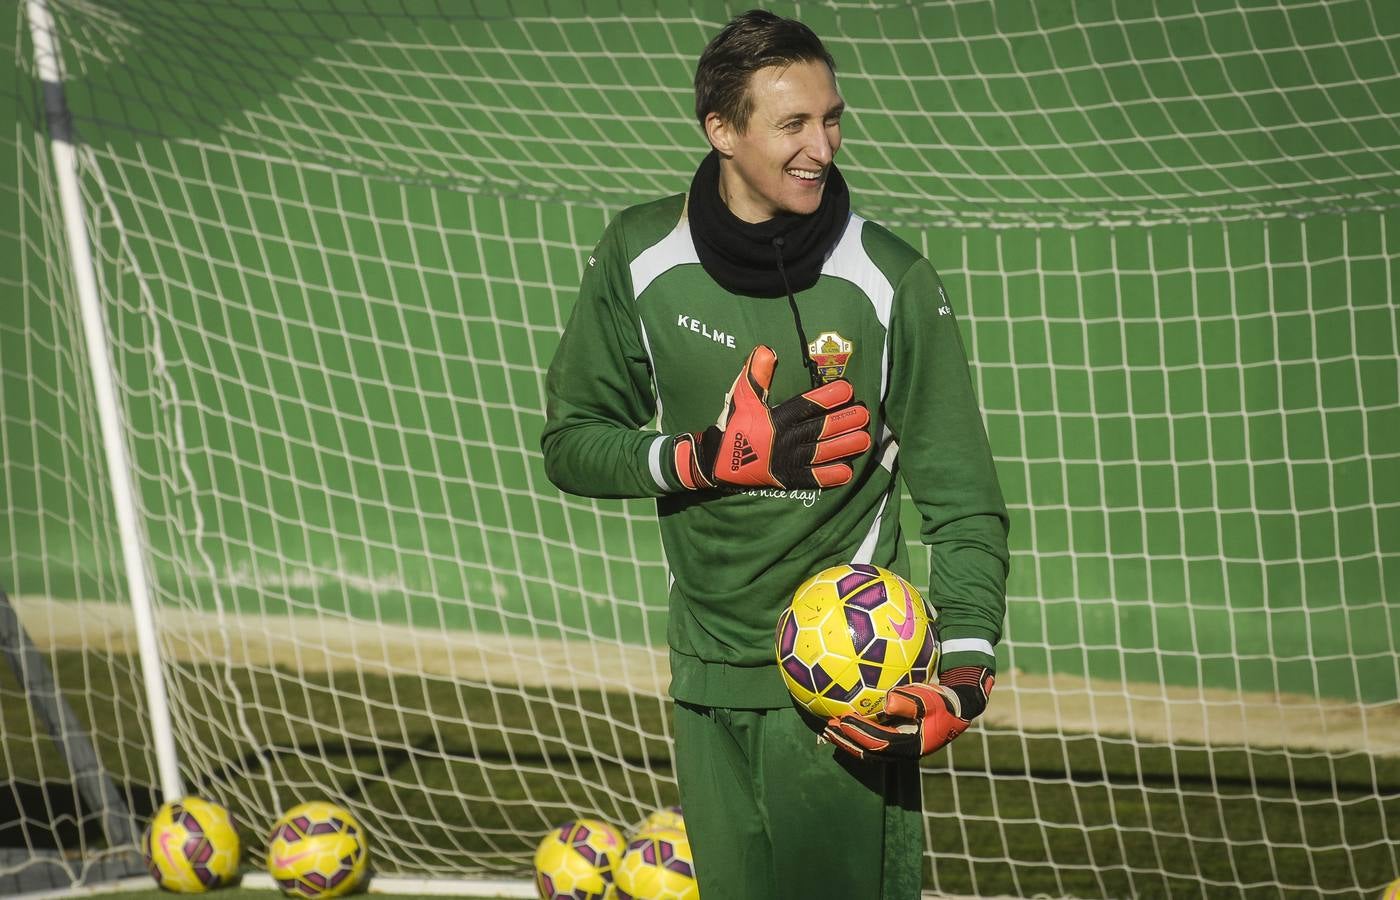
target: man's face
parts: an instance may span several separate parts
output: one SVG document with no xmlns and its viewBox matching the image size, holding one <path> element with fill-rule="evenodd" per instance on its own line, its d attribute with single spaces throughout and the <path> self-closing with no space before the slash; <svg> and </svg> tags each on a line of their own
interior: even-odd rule
<svg viewBox="0 0 1400 900">
<path fill-rule="evenodd" d="M 722 166 L 720 188 L 722 197 L 735 215 L 746 222 L 764 222 L 780 212 L 810 214 L 818 208 L 832 161 L 840 145 L 840 118 L 845 107 L 830 67 L 819 60 L 763 68 L 752 74 L 748 90 L 754 107 L 746 129 L 742 133 L 712 114 L 706 129 L 726 164 Z"/>
</svg>

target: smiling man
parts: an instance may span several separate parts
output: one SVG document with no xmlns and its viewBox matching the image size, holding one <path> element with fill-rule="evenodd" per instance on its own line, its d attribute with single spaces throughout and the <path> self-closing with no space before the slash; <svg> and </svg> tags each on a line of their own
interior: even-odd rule
<svg viewBox="0 0 1400 900">
<path fill-rule="evenodd" d="M 802 60 L 758 69 L 750 77 L 747 89 L 736 98 L 739 110 L 710 109 L 700 121 L 718 155 L 720 170 L 719 192 L 730 212 L 748 224 L 765 222 L 782 213 L 811 214 L 818 210 L 840 141 L 840 120 L 845 107 L 836 87 L 834 71 L 824 60 Z M 714 102 L 728 104 L 731 91 L 744 86 L 732 83 L 740 67 L 725 65 L 713 86 Z"/>
<path fill-rule="evenodd" d="M 836 163 L 844 109 L 831 54 L 802 23 L 753 10 L 734 19 L 704 48 L 695 73 L 696 115 L 710 146 L 687 192 L 627 209 L 614 219 L 587 262 L 577 302 L 548 373 L 543 451 L 547 475 L 562 490 L 594 498 L 655 498 L 670 576 L 668 599 L 676 774 L 702 895 L 709 898 L 916 898 L 925 866 L 918 760 L 960 735 L 987 704 L 1005 607 L 1007 518 L 951 304 L 930 262 L 889 231 L 851 211 L 850 193 Z M 901 477 L 919 514 L 934 573 L 927 596 L 939 615 L 940 683 L 896 688 L 886 700 L 887 718 L 810 721 L 795 709 L 775 663 L 773 628 L 796 588 L 813 573 L 840 563 L 872 563 L 909 575 L 908 551 L 900 526 Z"/>
</svg>

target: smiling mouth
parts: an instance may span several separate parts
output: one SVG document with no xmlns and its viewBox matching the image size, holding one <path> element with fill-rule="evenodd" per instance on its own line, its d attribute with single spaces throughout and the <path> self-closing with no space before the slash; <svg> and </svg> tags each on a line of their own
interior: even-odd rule
<svg viewBox="0 0 1400 900">
<path fill-rule="evenodd" d="M 796 169 L 786 169 L 787 174 L 792 175 L 804 181 L 814 182 L 820 180 L 823 173 L 819 171 L 814 172 L 806 170 Z"/>
</svg>

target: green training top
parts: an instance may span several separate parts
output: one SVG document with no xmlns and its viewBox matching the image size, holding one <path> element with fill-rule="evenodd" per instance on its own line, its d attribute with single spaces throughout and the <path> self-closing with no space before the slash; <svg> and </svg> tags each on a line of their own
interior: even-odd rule
<svg viewBox="0 0 1400 900">
<path fill-rule="evenodd" d="M 626 209 L 614 219 L 586 264 L 580 293 L 547 376 L 547 421 L 541 438 L 548 477 L 565 492 L 596 498 L 655 497 L 671 582 L 668 627 L 674 699 L 709 706 L 774 709 L 791 703 L 774 659 L 774 627 L 797 586 L 812 574 L 839 563 L 868 562 L 908 575 L 907 549 L 900 528 L 900 476 L 921 517 L 920 537 L 932 550 L 929 600 L 939 614 L 940 670 L 971 664 L 992 666 L 1004 618 L 1008 521 L 955 317 L 936 271 L 919 253 L 884 228 L 853 214 L 814 286 L 795 295 L 812 355 L 826 378 L 845 377 L 870 410 L 873 450 L 856 460 L 851 483 L 822 490 L 686 491 L 675 476 L 671 435 L 702 430 L 716 421 L 735 377 L 755 344 L 768 344 L 779 357 L 768 401 L 773 404 L 811 388 L 789 301 L 737 295 L 716 284 L 699 264 L 683 194 Z"/>
</svg>

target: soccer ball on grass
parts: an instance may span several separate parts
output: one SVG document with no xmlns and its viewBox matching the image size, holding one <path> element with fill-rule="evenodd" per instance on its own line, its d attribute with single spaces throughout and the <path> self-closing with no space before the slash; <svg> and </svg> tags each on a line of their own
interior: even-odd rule
<svg viewBox="0 0 1400 900">
<path fill-rule="evenodd" d="M 364 829 L 346 809 L 326 801 L 312 801 L 289 808 L 274 825 L 269 837 L 266 863 L 268 871 L 286 897 L 329 898 L 343 896 L 359 887 L 365 876 L 368 863 L 368 847 Z"/>
<path fill-rule="evenodd" d="M 162 888 L 177 893 L 201 893 L 229 884 L 237 874 L 241 853 L 240 840 L 229 812 L 219 804 L 195 796 L 163 804 L 151 820 L 142 838 L 141 847 L 146 865 L 152 876 Z"/>
<path fill-rule="evenodd" d="M 657 829 L 631 839 L 617 869 L 616 884 L 619 900 L 699 900 L 699 890 L 695 877 L 694 862 L 686 832 L 674 829 Z"/>
<path fill-rule="evenodd" d="M 682 809 L 678 804 L 653 810 L 636 827 L 629 836 L 633 839 L 645 835 L 657 830 L 678 830 L 685 833 L 686 829 Z"/>
<path fill-rule="evenodd" d="M 939 649 L 932 625 L 937 618 L 914 587 L 893 572 L 866 563 L 834 566 L 812 576 L 797 589 L 789 607 L 779 617 L 775 636 L 777 661 L 787 688 L 801 706 L 822 719 L 853 713 L 872 717 L 881 711 L 886 691 L 896 686 L 929 681 L 936 670 Z"/>
<path fill-rule="evenodd" d="M 534 858 L 536 886 L 541 900 L 611 900 L 616 896 L 613 891 L 614 873 L 623 853 L 624 845 L 622 836 L 616 828 L 598 819 L 583 818 L 562 824 L 546 835 L 538 845 Z"/>
</svg>

